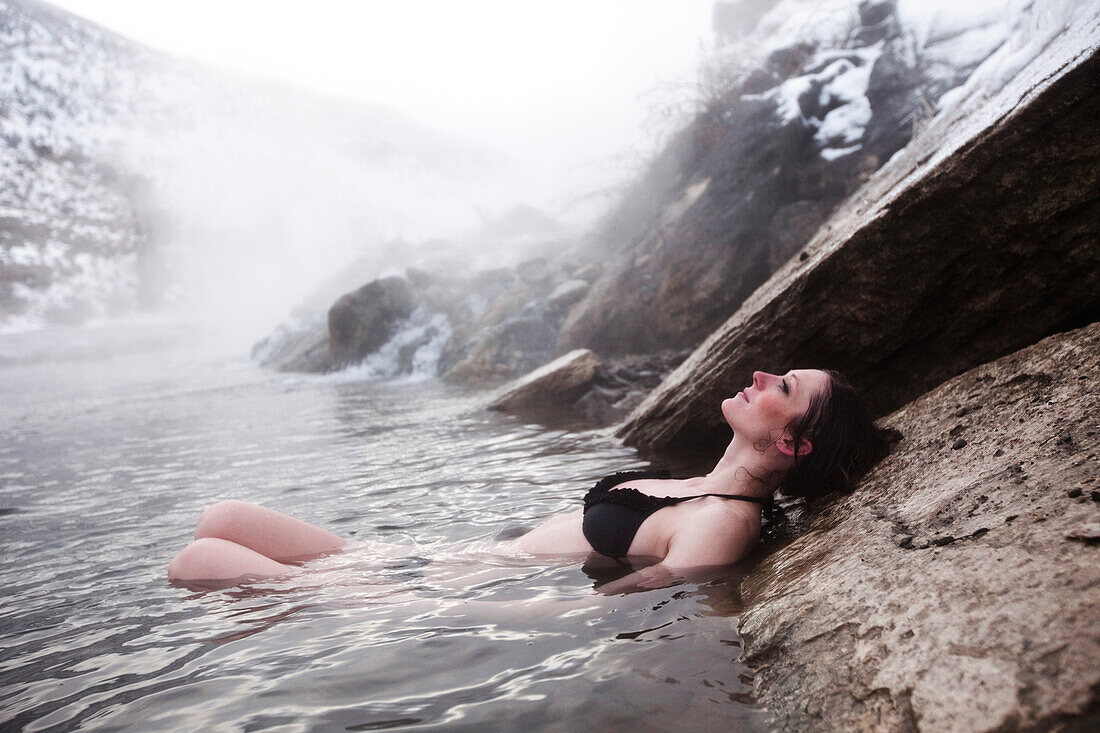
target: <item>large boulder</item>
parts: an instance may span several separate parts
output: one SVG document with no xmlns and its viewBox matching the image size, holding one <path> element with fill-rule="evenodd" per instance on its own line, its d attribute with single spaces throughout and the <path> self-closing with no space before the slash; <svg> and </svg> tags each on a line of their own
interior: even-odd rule
<svg viewBox="0 0 1100 733">
<path fill-rule="evenodd" d="M 582 395 L 591 384 L 601 366 L 599 358 L 590 351 L 581 349 L 569 353 L 535 370 L 506 386 L 496 398 L 488 405 L 488 409 L 506 412 L 538 411 L 545 412 L 558 410 L 569 405 Z"/>
<path fill-rule="evenodd" d="M 1050 39 L 1041 52 L 998 89 L 973 87 L 970 98 L 944 113 L 841 208 L 802 251 L 771 278 L 630 416 L 619 432 L 627 443 L 649 449 L 694 446 L 714 440 L 722 432 L 717 404 L 749 382 L 752 370 L 821 365 L 843 370 L 864 393 L 873 413 L 882 415 L 966 369 L 1018 349 L 1055 331 L 1093 321 L 1100 310 L 1100 103 L 1096 80 L 1100 77 L 1100 7 L 1083 5 L 1071 27 Z"/>
<path fill-rule="evenodd" d="M 447 369 L 444 375 L 448 379 L 469 384 L 486 383 L 516 377 L 552 360 L 555 331 L 543 313 L 536 309 L 527 309 L 516 316 L 480 329 L 472 341 L 461 345 L 461 358 Z"/>
<path fill-rule="evenodd" d="M 753 65 L 753 49 L 773 45 L 779 18 L 756 3 L 742 3 L 729 12 L 761 21 L 742 44 L 730 47 L 723 72 L 735 76 L 748 64 L 753 70 L 717 92 L 690 126 L 680 132 L 601 225 L 595 241 L 605 266 L 603 274 L 564 321 L 558 339 L 558 351 L 587 347 L 604 356 L 696 347 L 781 265 L 804 246 L 833 209 L 910 139 L 915 112 L 964 80 L 991 47 L 981 38 L 971 38 L 969 53 L 945 52 L 944 46 L 967 31 L 958 27 L 949 34 L 928 34 L 928 40 L 914 47 L 915 34 L 900 22 L 895 2 L 851 3 L 856 24 L 838 39 L 806 22 L 787 47 L 778 48 Z M 820 3 L 794 3 L 775 8 L 775 13 L 807 13 L 821 19 Z"/>
<path fill-rule="evenodd" d="M 746 642 L 743 660 L 757 670 L 756 695 L 780 730 L 974 731 L 999 730 L 1096 730 L 1100 728 L 1100 466 L 1097 456 L 1100 417 L 1100 324 L 1091 324 L 964 373 L 884 419 L 905 436 L 852 494 L 831 502 L 813 518 L 803 536 L 767 557 L 743 583 L 742 635 Z"/>
<path fill-rule="evenodd" d="M 375 351 L 393 336 L 401 322 L 410 316 L 416 305 L 416 300 L 408 281 L 399 277 L 390 277 L 372 281 L 337 300 L 328 312 L 329 348 L 332 368 L 338 368 L 360 361 L 369 354 Z"/>
</svg>

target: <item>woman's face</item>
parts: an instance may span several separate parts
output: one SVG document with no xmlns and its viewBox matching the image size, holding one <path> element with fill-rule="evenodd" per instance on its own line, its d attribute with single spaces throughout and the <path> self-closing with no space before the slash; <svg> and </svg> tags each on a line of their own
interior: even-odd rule
<svg viewBox="0 0 1100 733">
<path fill-rule="evenodd" d="M 758 371 L 753 373 L 753 384 L 733 397 L 722 401 L 722 413 L 737 437 L 747 438 L 755 442 L 762 440 L 773 442 L 783 437 L 786 427 L 795 419 L 805 413 L 813 397 L 827 389 L 829 378 L 822 370 L 791 370 L 782 376 Z"/>
</svg>

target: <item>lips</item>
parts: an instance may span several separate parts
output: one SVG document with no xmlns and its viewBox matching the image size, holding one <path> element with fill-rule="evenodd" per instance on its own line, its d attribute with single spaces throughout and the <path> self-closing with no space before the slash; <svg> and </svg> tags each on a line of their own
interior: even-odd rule
<svg viewBox="0 0 1100 733">
<path fill-rule="evenodd" d="M 747 394 L 743 391 L 742 391 L 738 393 L 748 404 L 749 400 Z"/>
</svg>

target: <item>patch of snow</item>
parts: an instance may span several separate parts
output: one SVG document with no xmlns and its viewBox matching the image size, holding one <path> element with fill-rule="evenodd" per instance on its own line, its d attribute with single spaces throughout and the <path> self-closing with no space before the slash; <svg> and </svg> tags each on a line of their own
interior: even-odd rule
<svg viewBox="0 0 1100 733">
<path fill-rule="evenodd" d="M 815 137 L 818 143 L 824 146 L 839 140 L 842 144 L 851 144 L 861 139 L 872 116 L 870 103 L 866 96 L 872 68 L 882 52 L 883 46 L 881 42 L 871 47 L 854 51 L 862 62 L 857 65 L 845 60 L 836 64 L 845 64 L 821 90 L 819 104 L 826 106 L 839 102 L 840 106 L 830 110 L 820 122 Z"/>
<path fill-rule="evenodd" d="M 977 67 L 965 83 L 947 92 L 938 100 L 937 107 L 940 115 L 958 105 L 962 100 L 975 96 L 987 96 L 997 92 L 1040 54 L 1046 46 L 1080 17 L 1095 11 L 1095 6 L 1087 0 L 1034 0 L 1026 10 L 1015 16 L 1009 15 L 1002 27 L 1006 32 L 1005 39 L 996 50 Z"/>
<path fill-rule="evenodd" d="M 840 148 L 823 148 L 820 152 L 820 156 L 825 160 L 830 162 L 839 158 L 850 154 L 862 149 L 862 145 L 857 144 L 848 147 Z"/>
<path fill-rule="evenodd" d="M 948 39 L 964 36 L 977 29 L 1001 26 L 1006 20 L 1018 17 L 1034 0 L 969 0 L 963 3 L 956 0 L 897 0 L 898 15 L 905 27 L 912 33 L 918 47 L 923 48 L 936 45 Z"/>
<path fill-rule="evenodd" d="M 782 126 L 798 120 L 804 120 L 799 100 L 802 96 L 810 91 L 812 80 L 805 76 L 787 80 L 771 90 L 757 94 L 746 94 L 741 96 L 741 100 L 750 101 L 772 100 L 776 106 L 776 114 Z"/>
<path fill-rule="evenodd" d="M 796 121 L 815 129 L 815 140 L 825 149 L 850 146 L 862 138 L 872 115 L 870 103 L 866 95 L 873 67 L 883 50 L 883 42 L 865 48 L 844 50 L 842 55 L 835 49 L 826 49 L 818 53 L 810 67 L 815 68 L 825 64 L 821 70 L 790 78 L 768 91 L 758 94 L 741 96 L 745 100 L 772 100 L 776 106 L 776 114 L 781 124 L 789 124 Z M 815 86 L 821 88 L 815 106 L 831 108 L 821 119 L 804 113 L 802 100 Z M 822 154 L 826 161 L 854 151 L 850 149 L 843 153 L 830 152 L 828 158 L 823 150 Z"/>
</svg>

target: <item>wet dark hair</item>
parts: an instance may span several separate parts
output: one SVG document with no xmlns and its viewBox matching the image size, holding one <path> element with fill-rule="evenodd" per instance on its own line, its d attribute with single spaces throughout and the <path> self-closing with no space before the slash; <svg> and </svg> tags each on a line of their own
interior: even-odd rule
<svg viewBox="0 0 1100 733">
<path fill-rule="evenodd" d="M 787 426 L 795 446 L 795 463 L 779 486 L 783 494 L 811 500 L 830 493 L 850 491 L 871 466 L 888 452 L 888 441 L 883 432 L 875 426 L 860 401 L 854 388 L 840 373 L 830 370 L 822 370 L 829 377 L 826 389 L 813 397 L 805 413 Z M 797 453 L 798 445 L 807 440 L 812 444 L 811 452 L 800 457 Z"/>
</svg>

